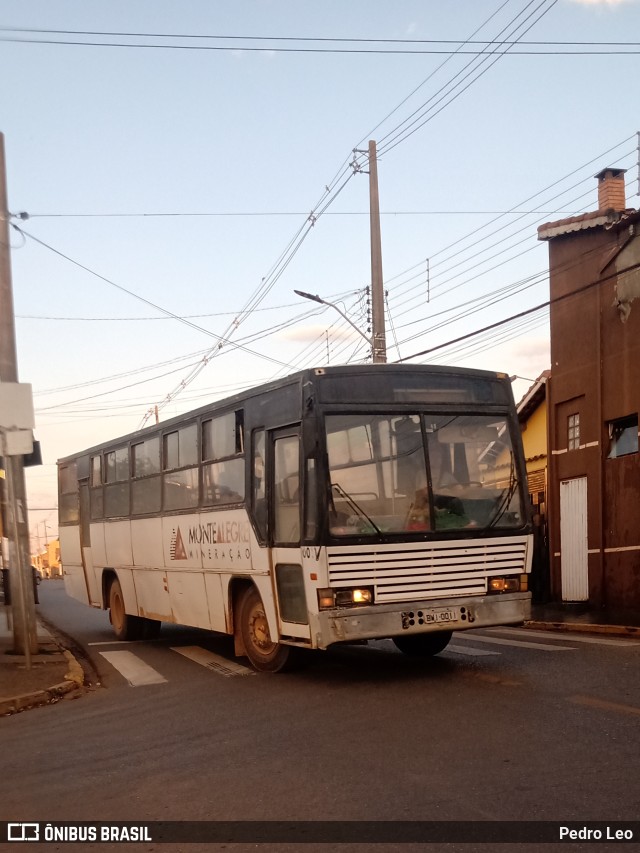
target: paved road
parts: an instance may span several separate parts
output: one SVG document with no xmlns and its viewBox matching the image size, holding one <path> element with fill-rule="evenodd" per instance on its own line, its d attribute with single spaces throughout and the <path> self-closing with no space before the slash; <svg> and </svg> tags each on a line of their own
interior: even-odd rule
<svg viewBox="0 0 640 853">
<path fill-rule="evenodd" d="M 426 664 L 403 657 L 389 641 L 313 654 L 308 666 L 296 673 L 273 675 L 255 674 L 232 657 L 230 640 L 170 625 L 156 642 L 117 643 L 105 615 L 67 599 L 60 584 L 41 585 L 41 613 L 85 646 L 97 668 L 101 685 L 79 699 L 0 720 L 0 744 L 9 785 L 0 807 L 7 819 L 68 820 L 449 820 L 484 821 L 503 820 L 614 821 L 638 819 L 637 759 L 640 736 L 640 645 L 639 641 L 504 629 L 459 633 L 445 652 Z M 408 852 L 413 844 L 396 848 Z"/>
</svg>

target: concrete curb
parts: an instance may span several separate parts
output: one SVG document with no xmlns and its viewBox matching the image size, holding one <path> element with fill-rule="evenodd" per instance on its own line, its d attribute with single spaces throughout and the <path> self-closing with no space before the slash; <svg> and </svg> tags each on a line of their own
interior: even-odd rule
<svg viewBox="0 0 640 853">
<path fill-rule="evenodd" d="M 72 681 L 76 687 L 81 687 L 84 683 L 84 673 L 81 666 L 69 650 L 63 650 L 63 654 L 67 660 L 69 667 L 69 671 L 64 675 L 65 681 Z"/>
<path fill-rule="evenodd" d="M 57 701 L 64 695 L 83 686 L 84 680 L 84 674 L 81 666 L 72 654 L 66 650 L 61 650 L 67 660 L 69 671 L 65 673 L 63 681 L 48 688 L 5 699 L 0 699 L 0 716 L 7 716 Z"/>
<path fill-rule="evenodd" d="M 569 622 L 539 621 L 531 620 L 524 623 L 524 627 L 541 630 L 550 630 L 580 633 L 593 633 L 632 637 L 636 637 L 640 636 L 640 627 L 617 625 L 597 624 L 574 622 Z"/>
</svg>

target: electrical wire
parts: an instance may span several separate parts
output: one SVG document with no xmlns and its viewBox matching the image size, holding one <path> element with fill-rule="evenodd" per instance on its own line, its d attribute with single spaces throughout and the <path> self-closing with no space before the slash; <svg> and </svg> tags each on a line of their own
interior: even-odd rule
<svg viewBox="0 0 640 853">
<path fill-rule="evenodd" d="M 0 32 L 34 33 L 56 35 L 74 35 L 142 38 L 180 38 L 198 40 L 227 40 L 235 42 L 241 40 L 256 42 L 292 42 L 315 43 L 400 44 L 429 44 L 466 45 L 470 44 L 487 45 L 493 43 L 485 40 L 475 40 L 471 37 L 463 40 L 455 39 L 377 38 L 347 37 L 269 36 L 215 34 L 167 33 L 53 29 L 47 28 L 0 26 Z M 544 41 L 513 42 L 527 45 L 558 46 L 568 45 L 575 46 L 640 46 L 640 42 L 616 41 Z M 506 0 L 488 20 L 494 17 L 510 0 Z M 474 35 L 480 32 L 481 27 L 475 31 Z"/>
<path fill-rule="evenodd" d="M 558 0 L 544 0 L 520 23 L 515 26 L 515 22 L 531 7 L 536 0 L 530 0 L 512 21 L 500 31 L 497 38 L 490 42 L 488 46 L 495 45 L 494 50 L 483 49 L 476 58 L 468 63 L 449 81 L 443 86 L 426 102 L 380 140 L 379 153 L 382 156 L 410 137 L 455 100 L 487 72 L 503 56 L 513 48 L 514 44 L 508 45 L 504 52 L 498 52 L 497 47 L 505 43 L 499 40 L 508 28 L 514 25 L 511 35 L 530 20 L 541 8 L 539 16 L 521 33 L 524 35 L 555 6 Z M 494 60 L 463 87 L 461 86 L 474 72 L 476 68 L 480 69 L 490 58 L 495 56 Z M 450 98 L 434 112 L 433 109 L 443 102 L 446 98 Z M 460 80 L 454 83 L 461 74 L 464 74 Z M 550 4 L 543 9 L 545 3 Z M 467 69 L 471 69 L 468 73 L 464 73 Z M 478 57 L 484 57 L 478 62 Z"/>
<path fill-rule="evenodd" d="M 640 263 L 635 263 L 624 269 L 616 271 L 608 275 L 587 283 L 568 293 L 551 298 L 544 302 L 513 315 L 461 336 L 443 344 L 439 344 L 412 355 L 399 359 L 395 363 L 403 362 L 435 352 L 453 344 L 467 340 L 480 334 L 503 326 L 507 324 L 558 303 L 568 300 L 612 279 L 640 268 Z"/>
<path fill-rule="evenodd" d="M 595 157 L 579 166 L 534 194 L 516 203 L 513 208 L 503 213 L 498 214 L 495 218 L 474 229 L 466 235 L 445 246 L 441 249 L 430 254 L 429 259 L 431 263 L 435 258 L 469 239 L 513 212 L 531 202 L 580 172 L 600 162 L 607 156 L 636 138 L 634 134 L 602 152 Z M 391 282 L 424 264 L 428 260 L 424 258 L 412 267 L 389 278 L 385 279 L 385 286 L 390 286 Z M 558 211 L 552 211 L 552 215 L 557 215 Z M 553 197 L 554 199 L 560 197 L 562 193 Z M 573 187 L 580 186 L 581 181 Z M 492 234 L 499 233 L 495 230 Z M 625 154 L 620 156 L 629 156 Z M 454 256 L 445 259 L 449 259 Z"/>
<path fill-rule="evenodd" d="M 286 53 L 303 54 L 353 54 L 376 55 L 484 55 L 488 42 L 469 42 L 483 46 L 476 49 L 465 47 L 452 48 L 416 47 L 420 44 L 444 45 L 460 43 L 452 41 L 360 39 L 326 39 L 325 41 L 360 43 L 364 42 L 409 45 L 404 47 L 367 48 L 359 47 L 285 47 L 272 45 L 256 46 L 246 43 L 255 36 L 236 37 L 245 41 L 241 44 L 184 44 L 132 41 L 90 41 L 82 39 L 38 38 L 19 36 L 0 35 L 0 42 L 20 44 L 77 47 L 108 48 L 202 52 L 238 52 L 280 54 Z M 526 42 L 524 46 L 537 47 L 531 50 L 522 50 L 523 45 L 517 41 L 505 40 L 501 45 L 503 49 L 494 51 L 499 55 L 526 56 L 550 56 L 637 55 L 640 51 L 630 49 L 638 46 L 638 42 Z M 234 37 L 196 36 L 171 36 L 138 34 L 138 38 L 180 38 L 185 39 L 230 38 Z M 592 45 L 607 46 L 607 50 L 581 49 Z M 116 36 L 135 38 L 136 34 L 116 33 Z M 25 32 L 30 30 L 10 28 L 2 31 Z M 99 32 L 97 36 L 107 38 L 110 34 Z M 553 44 L 554 50 L 540 49 Z M 558 49 L 559 46 L 568 46 L 574 49 Z M 56 32 L 32 30 L 32 32 Z M 513 52 L 514 45 L 520 48 Z M 283 36 L 276 39 L 282 42 Z"/>
<path fill-rule="evenodd" d="M 12 228 L 46 249 L 109 285 L 129 295 L 171 318 L 191 328 L 217 340 L 217 346 L 229 345 L 234 348 L 246 351 L 253 355 L 284 367 L 283 362 L 266 355 L 248 350 L 241 345 L 234 343 L 224 336 L 220 336 L 170 311 L 123 286 L 116 283 L 69 256 L 11 222 Z"/>
</svg>

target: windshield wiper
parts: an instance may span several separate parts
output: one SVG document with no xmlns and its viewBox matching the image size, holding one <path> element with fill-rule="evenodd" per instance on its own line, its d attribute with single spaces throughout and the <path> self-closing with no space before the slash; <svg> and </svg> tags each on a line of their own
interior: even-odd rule
<svg viewBox="0 0 640 853">
<path fill-rule="evenodd" d="M 511 460 L 510 476 L 508 488 L 504 490 L 500 498 L 496 500 L 500 502 L 495 508 L 490 519 L 484 529 L 488 530 L 495 527 L 509 505 L 514 494 L 518 486 L 519 481 L 515 475 L 515 468 L 513 456 Z"/>
<path fill-rule="evenodd" d="M 380 536 L 381 531 L 375 523 L 370 517 L 358 504 L 351 495 L 350 495 L 337 483 L 331 483 L 331 490 L 335 489 L 340 496 L 347 502 L 356 513 L 368 522 Z"/>
</svg>

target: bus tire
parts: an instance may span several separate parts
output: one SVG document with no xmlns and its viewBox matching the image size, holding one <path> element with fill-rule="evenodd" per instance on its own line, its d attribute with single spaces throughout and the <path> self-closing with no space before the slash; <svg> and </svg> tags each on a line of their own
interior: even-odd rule
<svg viewBox="0 0 640 853">
<path fill-rule="evenodd" d="M 132 640 L 141 638 L 143 628 L 143 621 L 140 617 L 132 616 L 126 613 L 122 589 L 118 579 L 114 578 L 109 588 L 109 617 L 115 635 L 118 640 Z"/>
<path fill-rule="evenodd" d="M 265 609 L 260 596 L 255 586 L 250 586 L 244 593 L 239 603 L 239 627 L 246 654 L 254 669 L 260 672 L 270 672 L 274 673 L 289 668 L 293 655 L 294 649 L 271 640 Z"/>
<path fill-rule="evenodd" d="M 393 637 L 393 642 L 400 651 L 407 655 L 415 657 L 431 657 L 443 651 L 448 644 L 452 636 L 452 631 L 439 631 L 439 632 L 419 634 L 412 634 L 403 636 Z"/>
</svg>

